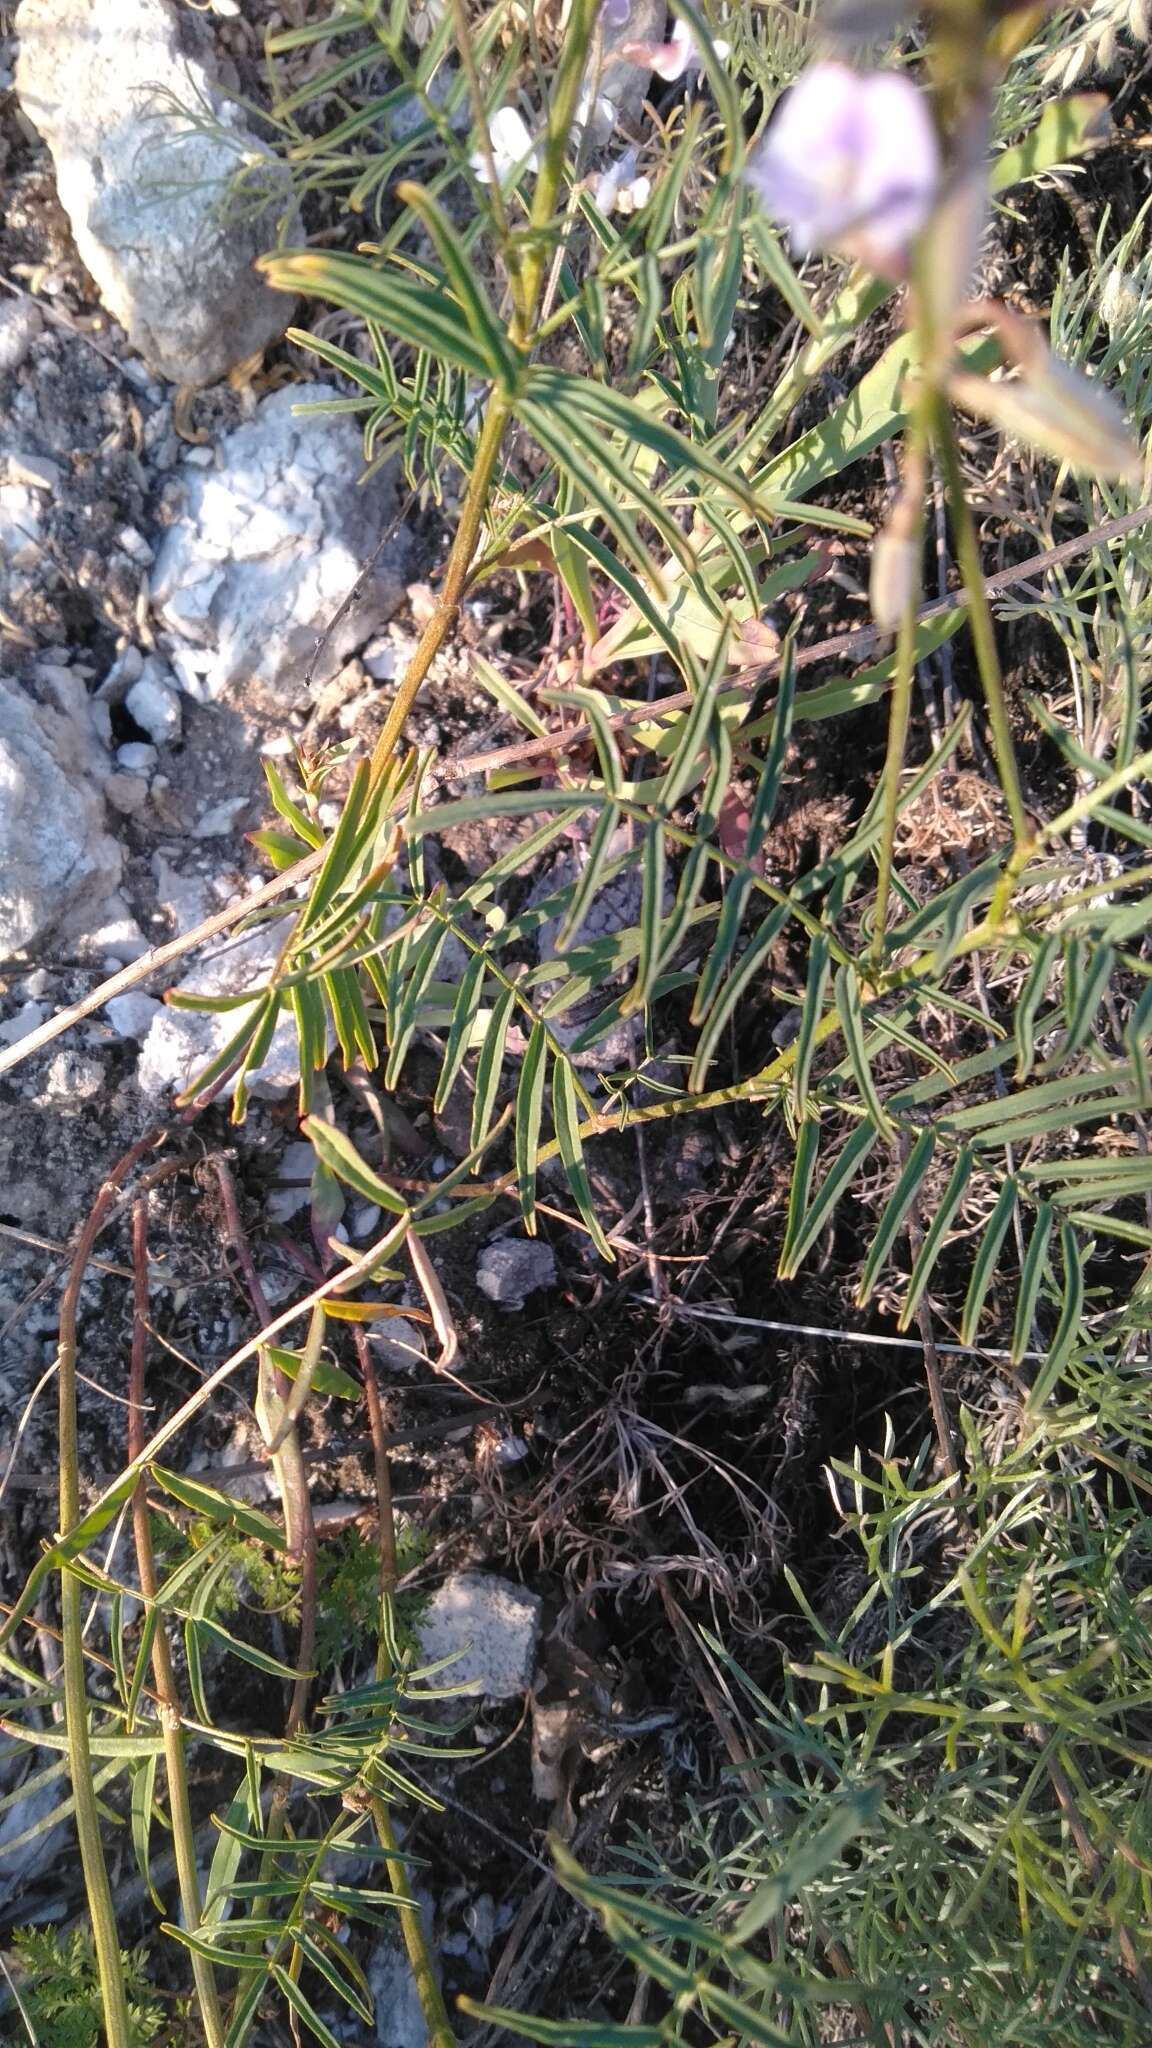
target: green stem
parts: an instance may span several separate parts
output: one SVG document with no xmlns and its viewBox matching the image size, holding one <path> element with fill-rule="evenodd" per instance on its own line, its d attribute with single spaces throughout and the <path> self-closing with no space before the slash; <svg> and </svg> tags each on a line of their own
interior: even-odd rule
<svg viewBox="0 0 1152 2048">
<path fill-rule="evenodd" d="M 368 1798 L 379 1841 L 384 1851 L 390 1888 L 403 1902 L 398 1909 L 403 1939 L 419 1997 L 430 2048 L 455 2048 L 455 2039 L 437 1976 L 420 1909 L 413 1897 L 386 1799 L 373 1790 Z M 379 1523 L 381 1619 L 375 1666 L 377 1683 L 383 1683 L 392 1673 L 387 1631 L 383 1625 L 397 1586 L 397 1549 L 390 1474 L 381 1401 L 369 1343 L 360 1325 L 355 1327 L 354 1338 L 365 1389 L 373 1449 Z"/>
<path fill-rule="evenodd" d="M 874 968 L 879 968 L 883 957 L 894 860 L 895 835 L 900 809 L 900 795 L 915 674 L 920 591 L 919 574 L 924 528 L 924 490 L 928 427 L 928 405 L 922 391 L 908 428 L 903 493 L 897 513 L 902 514 L 900 540 L 906 541 L 918 572 L 911 577 L 900 617 L 889 716 L 886 753 L 881 783 L 881 823 L 876 898 L 870 956 Z"/>
<path fill-rule="evenodd" d="M 65 1732 L 82 1868 L 91 1919 L 107 2048 L 130 2048 L 131 2033 L 118 1930 L 108 1873 L 104 1858 L 93 1770 L 83 1636 L 82 1585 L 66 1565 L 62 1570 L 60 1594 Z M 59 1500 L 60 1536 L 66 1536 L 80 1519 L 80 1477 L 77 1399 L 77 1312 L 81 1287 L 93 1249 L 125 1178 L 158 1140 L 152 1131 L 123 1156 L 101 1187 L 77 1242 L 61 1304 L 58 1354 Z"/>
<path fill-rule="evenodd" d="M 413 702 L 453 624 L 465 590 L 482 529 L 489 492 L 509 415 L 508 403 L 494 394 L 490 400 L 476 448 L 473 466 L 437 605 L 423 632 L 398 687 L 372 755 L 371 765 L 374 784 L 386 773 Z"/>
<path fill-rule="evenodd" d="M 398 1909 L 404 1943 L 415 1981 L 427 2032 L 429 2048 L 455 2048 L 455 2037 L 437 1977 L 420 1910 L 411 1893 L 406 1867 L 402 1860 L 387 1803 L 379 1793 L 369 1794 L 372 1814 L 381 1846 L 385 1852 L 385 1863 L 390 1888 L 403 1902 Z"/>
<path fill-rule="evenodd" d="M 527 351 L 545 283 L 552 222 L 563 176 L 567 144 L 578 107 L 587 53 L 593 37 L 600 0 L 576 0 L 575 14 L 569 23 L 532 202 L 528 235 L 522 248 L 509 248 L 510 274 L 515 280 L 515 306 L 509 337 Z M 385 774 L 413 702 L 453 624 L 467 584 L 481 534 L 491 485 L 512 407 L 495 392 L 490 397 L 437 605 L 423 632 L 394 697 L 372 755 L 373 781 Z"/>
<path fill-rule="evenodd" d="M 172 1656 L 161 1615 L 153 1638 L 152 1659 L 164 1749 L 172 1836 L 184 1923 L 191 1934 L 199 1929 L 202 1919 L 202 1902 L 187 1772 L 186 1746 Z M 134 1314 L 129 1398 L 128 1445 L 130 1459 L 139 1456 L 144 1444 L 143 1412 L 149 1304 L 147 1258 L 147 1202 L 141 1197 L 133 1209 Z M 207 2048 L 223 2048 L 226 2028 L 212 1965 L 207 1958 L 192 1951 L 191 1970 Z M 133 1526 L 141 1593 L 151 1602 L 157 1598 L 158 1587 L 145 1480 L 138 1480 L 132 1503 Z"/>
<path fill-rule="evenodd" d="M 1013 830 L 1015 863 L 1021 868 L 1031 852 L 1034 835 L 1024 803 L 1004 691 L 991 608 L 987 596 L 976 527 L 964 489 L 953 423 L 946 396 L 938 392 L 933 399 L 933 437 L 941 462 L 945 490 L 959 566 L 968 603 L 969 625 L 986 704 L 998 771 Z"/>
<path fill-rule="evenodd" d="M 130 2048 L 130 2024 L 117 1925 L 108 1875 L 103 1855 L 89 1735 L 88 1703 L 84 1672 L 82 1592 L 80 1581 L 66 1569 L 62 1575 L 61 1590 L 64 1696 L 69 1767 L 75 1805 L 77 1832 L 98 1972 L 107 2048 Z M 63 1411 L 65 1381 L 75 1386 L 75 1354 L 66 1362 L 62 1346 L 59 1363 Z M 60 1436 L 61 1492 L 66 1464 L 75 1457 L 76 1439 L 67 1442 L 62 1420 Z"/>
</svg>

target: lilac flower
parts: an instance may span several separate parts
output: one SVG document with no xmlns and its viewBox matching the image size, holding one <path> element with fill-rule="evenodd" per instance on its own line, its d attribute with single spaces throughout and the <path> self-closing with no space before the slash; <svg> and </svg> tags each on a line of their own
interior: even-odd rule
<svg viewBox="0 0 1152 2048">
<path fill-rule="evenodd" d="M 787 228 L 796 253 L 833 249 L 852 255 L 883 275 L 904 275 L 910 246 L 926 221 L 937 197 L 941 169 L 939 144 L 925 97 L 905 75 L 895 72 L 859 73 L 832 61 L 814 64 L 787 94 L 748 168 L 748 178 L 766 210 Z"/>
<path fill-rule="evenodd" d="M 596 206 L 606 218 L 613 213 L 630 214 L 640 210 L 650 200 L 652 187 L 650 178 L 645 175 L 638 175 L 638 150 L 632 146 L 614 163 L 608 166 L 596 182 L 593 194 Z"/>
<path fill-rule="evenodd" d="M 625 58 L 654 72 L 665 81 L 671 82 L 680 79 L 686 72 L 697 73 L 703 69 L 703 60 L 692 29 L 686 21 L 678 17 L 674 22 L 670 39 L 661 43 L 624 43 L 620 54 Z M 722 61 L 729 55 L 731 46 L 723 39 L 714 39 L 712 45 L 715 56 Z"/>
</svg>

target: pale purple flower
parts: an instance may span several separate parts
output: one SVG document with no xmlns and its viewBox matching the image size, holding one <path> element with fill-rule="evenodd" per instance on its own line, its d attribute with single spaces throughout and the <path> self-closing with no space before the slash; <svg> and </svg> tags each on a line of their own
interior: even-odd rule
<svg viewBox="0 0 1152 2048">
<path fill-rule="evenodd" d="M 489 122 L 491 157 L 500 185 L 514 181 L 522 170 L 537 168 L 537 150 L 531 134 L 518 111 L 509 105 L 494 110 Z M 480 183 L 490 183 L 489 159 L 482 150 L 477 150 L 470 159 L 471 167 Z"/>
<path fill-rule="evenodd" d="M 594 201 L 599 211 L 607 218 L 613 213 L 630 214 L 640 210 L 649 200 L 652 188 L 650 178 L 645 175 L 638 175 L 638 149 L 631 146 L 621 157 L 602 172 L 593 190 Z"/>
<path fill-rule="evenodd" d="M 909 78 L 896 71 L 861 74 L 835 61 L 815 63 L 785 96 L 747 170 L 749 180 L 767 212 L 787 229 L 794 249 L 801 254 L 816 250 L 840 250 L 884 274 L 903 275 L 910 246 L 928 218 L 938 194 L 941 168 L 939 144 L 926 99 Z"/>
<path fill-rule="evenodd" d="M 620 52 L 623 57 L 654 72 L 665 81 L 672 82 L 681 78 L 686 72 L 697 73 L 703 69 L 703 59 L 692 30 L 686 21 L 677 17 L 672 28 L 670 40 L 660 43 L 637 42 L 624 44 Z M 730 45 L 722 39 L 713 39 L 712 49 L 716 57 L 722 61 L 730 54 Z"/>
</svg>

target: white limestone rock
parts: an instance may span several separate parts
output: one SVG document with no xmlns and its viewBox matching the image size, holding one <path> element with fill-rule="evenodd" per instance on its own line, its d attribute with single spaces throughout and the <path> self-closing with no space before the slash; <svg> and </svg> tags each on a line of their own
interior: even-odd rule
<svg viewBox="0 0 1152 2048">
<path fill-rule="evenodd" d="M 18 11 L 16 85 L 22 108 L 50 147 L 59 195 L 81 256 L 106 305 L 151 367 L 178 384 L 207 385 L 282 333 L 292 313 L 291 297 L 271 291 L 253 267 L 256 257 L 274 242 L 277 220 L 292 203 L 287 173 L 247 129 L 242 113 L 225 99 L 194 43 L 191 18 L 171 0 L 117 0 L 114 6 L 93 5 L 91 0 L 24 0 Z M 228 186 L 244 168 L 244 204 L 228 204 Z"/>
<path fill-rule="evenodd" d="M 176 641 L 171 658 L 185 689 L 201 701 L 214 701 L 233 689 L 257 689 L 287 704 L 304 698 L 301 687 L 319 641 L 378 545 L 395 509 L 395 485 L 384 473 L 361 485 L 363 462 L 360 428 L 348 415 L 296 416 L 293 407 L 342 398 L 332 385 L 293 385 L 265 397 L 253 417 L 222 438 L 216 466 L 207 469 L 186 461 L 180 469 L 184 509 L 161 543 L 152 577 L 152 600 L 162 623 Z M 315 671 L 314 685 L 331 679 L 354 648 L 385 622 L 404 597 L 407 540 L 401 535 L 377 559 L 355 604 L 338 620 Z"/>
<path fill-rule="evenodd" d="M 52 938 L 57 953 L 105 929 L 110 919 L 125 913 L 115 893 L 122 871 L 122 851 L 106 830 L 103 785 L 108 766 L 92 730 L 53 706 L 41 704 L 16 682 L 0 678 L 0 961 Z"/>
</svg>

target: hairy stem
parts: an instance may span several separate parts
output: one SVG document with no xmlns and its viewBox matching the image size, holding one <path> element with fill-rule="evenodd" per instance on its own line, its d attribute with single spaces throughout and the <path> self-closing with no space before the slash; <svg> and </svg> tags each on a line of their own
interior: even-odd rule
<svg viewBox="0 0 1152 2048">
<path fill-rule="evenodd" d="M 297 1430 L 292 1426 L 270 1456 L 284 1514 L 287 1558 L 300 1569 L 300 1622 L 297 1661 L 301 1675 L 295 1681 L 286 1724 L 288 1737 L 295 1735 L 304 1722 L 311 1679 L 304 1674 L 310 1671 L 315 1650 L 317 1587 L 316 1540 L 311 1498 Z M 272 1320 L 241 1218 L 234 1180 L 226 1160 L 218 1156 L 213 1162 L 220 1194 L 227 1237 L 262 1331 Z M 261 1415 L 276 1413 L 292 1392 L 290 1379 L 276 1369 L 262 1350 L 258 1365 L 260 1395 L 258 1404 Z"/>
<path fill-rule="evenodd" d="M 162 1617 L 153 1637 L 152 1658 L 167 1775 L 171 1827 L 181 1905 L 186 1929 L 195 1934 L 202 1922 L 202 1905 L 179 1695 L 170 1647 Z M 130 1459 L 138 1457 L 144 1445 L 143 1417 L 149 1306 L 147 1258 L 147 1202 L 142 1197 L 134 1204 L 132 1233 L 134 1310 L 129 1395 L 128 1446 Z M 191 1952 L 192 1975 L 207 2048 L 223 2048 L 226 2028 L 213 1969 L 206 1956 Z M 141 1477 L 132 1498 L 132 1517 L 140 1587 L 145 1599 L 156 1600 L 158 1587 L 145 1480 Z"/>
<path fill-rule="evenodd" d="M 872 964 L 878 968 L 883 957 L 894 857 L 894 848 L 916 663 L 919 588 L 918 575 L 911 578 L 899 622 L 885 759 L 882 777 L 882 819 L 871 951 Z M 908 430 L 902 495 L 892 522 L 895 539 L 909 548 L 912 560 L 919 565 L 922 550 L 928 425 L 927 402 L 921 395 Z"/>
<path fill-rule="evenodd" d="M 1021 866 L 1030 853 L 1034 835 L 1024 803 L 1006 703 L 994 625 L 982 568 L 975 522 L 965 494 L 952 418 L 946 397 L 936 393 L 933 402 L 933 437 L 940 459 L 957 556 L 968 604 L 969 625 L 987 709 L 997 766 L 1012 827 L 1016 860 Z"/>
<path fill-rule="evenodd" d="M 505 401 L 495 394 L 490 399 L 475 453 L 474 463 L 436 607 L 422 633 L 394 697 L 371 757 L 372 778 L 375 783 L 386 773 L 414 700 L 455 620 L 467 583 L 482 529 L 489 493 L 510 411 Z"/>
<path fill-rule="evenodd" d="M 428 2037 L 428 2048 L 455 2048 L 455 2038 L 438 1980 L 420 1909 L 411 1893 L 406 1866 L 402 1859 L 388 1804 L 378 1792 L 370 1795 L 371 1811 L 381 1846 L 385 1852 L 385 1862 L 390 1889 L 405 1902 L 398 1909 L 404 1943 L 415 1982 Z"/>
<path fill-rule="evenodd" d="M 60 1594 L 64 1704 L 69 1766 L 82 1867 L 92 1926 L 107 2048 L 130 2048 L 130 2025 L 118 1930 L 101 1835 L 90 1741 L 89 1704 L 86 1692 L 81 1581 L 66 1567 L 62 1570 Z M 66 1536 L 80 1519 L 80 1478 L 77 1397 L 77 1315 L 79 1298 L 88 1262 L 124 1179 L 158 1141 L 158 1133 L 150 1132 L 121 1157 L 100 1189 L 76 1245 L 61 1304 L 58 1354 L 59 1498 L 60 1536 Z"/>
<path fill-rule="evenodd" d="M 402 1935 L 417 1989 L 430 2048 L 454 2048 L 455 2039 L 437 1976 L 420 1909 L 413 1897 L 386 1799 L 375 1791 L 369 1797 L 374 1824 L 385 1855 L 389 1886 L 404 1903 L 399 1908 Z M 397 1552 L 390 1472 L 379 1389 L 368 1340 L 361 1326 L 357 1325 L 353 1334 L 364 1384 L 373 1449 L 379 1525 L 381 1609 L 381 1626 L 376 1655 L 376 1682 L 384 1682 L 392 1672 L 387 1612 L 397 1585 Z"/>
<path fill-rule="evenodd" d="M 578 111 L 587 55 L 593 41 L 600 0 L 576 0 L 567 31 L 532 200 L 528 236 L 521 247 L 510 234 L 505 237 L 514 306 L 509 332 L 513 343 L 528 352 L 545 282 L 551 227 L 561 187 L 568 141 Z M 437 605 L 422 634 L 395 695 L 371 757 L 374 782 L 386 771 L 416 696 L 454 622 L 477 551 L 492 482 L 511 411 L 508 401 L 494 391 L 490 396 Z M 494 163 L 490 164 L 495 202 L 503 208 Z M 490 155 L 491 149 L 481 107 L 480 127 Z M 462 46 L 471 52 L 466 32 Z"/>
</svg>

